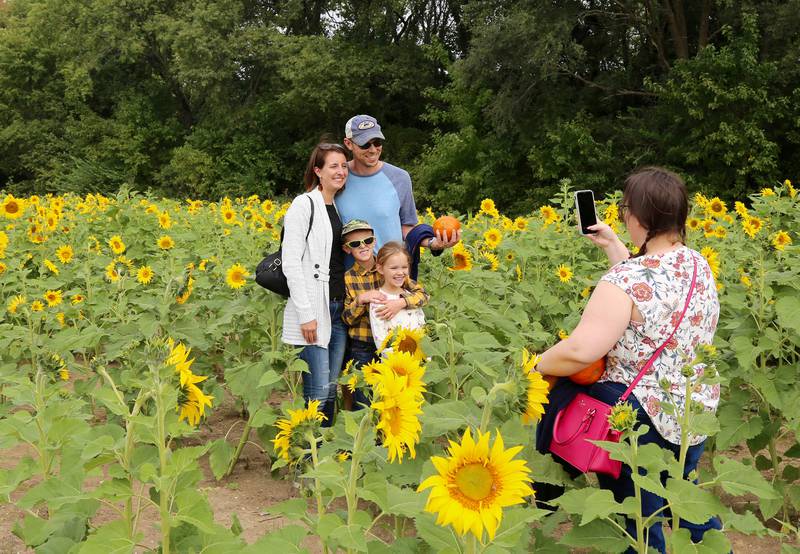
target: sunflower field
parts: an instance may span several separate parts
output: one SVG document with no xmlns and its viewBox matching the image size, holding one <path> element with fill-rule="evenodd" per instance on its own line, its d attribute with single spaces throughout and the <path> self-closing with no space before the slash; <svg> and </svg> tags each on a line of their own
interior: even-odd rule
<svg viewBox="0 0 800 554">
<path fill-rule="evenodd" d="M 707 257 L 717 280 L 722 310 L 715 342 L 700 350 L 708 369 L 700 379 L 721 384 L 721 404 L 716 416 L 693 409 L 682 415 L 683 432 L 710 436 L 699 472 L 684 480 L 680 460 L 652 445 L 637 447 L 629 413 L 618 411 L 613 418 L 624 440 L 604 447 L 639 471 L 636 491 L 648 490 L 667 498 L 669 510 L 644 518 L 636 502 L 619 503 L 590 476 L 572 480 L 554 460 L 533 450 L 535 426 L 547 401 L 548 384 L 534 371 L 540 352 L 569 334 L 607 263 L 604 254 L 576 233 L 569 181 L 551 202 L 515 219 L 503 216 L 487 198 L 478 213 L 461 216 L 464 240 L 440 258 L 423 254 L 420 280 L 431 295 L 425 333 L 401 330 L 388 338 L 381 362 L 342 371 L 340 389 L 364 391 L 370 406 L 354 411 L 339 410 L 333 427 L 323 427 L 318 404 L 302 402 L 301 373 L 307 369 L 293 348 L 280 343 L 283 300 L 255 285 L 252 272 L 265 251 L 275 249 L 287 204 L 254 196 L 212 202 L 158 199 L 123 191 L 116 196 L 0 196 L 0 451 L 14 463 L 0 463 L 0 503 L 13 508 L 9 527 L 17 543 L 36 553 L 423 552 L 599 552 L 647 551 L 647 532 L 635 539 L 625 532 L 624 518 L 632 518 L 643 532 L 656 520 L 673 526 L 667 537 L 670 552 L 729 552 L 733 537 L 752 536 L 784 553 L 800 552 L 800 371 L 800 286 L 798 197 L 788 179 L 732 205 L 696 193 L 688 222 L 688 245 Z M 234 513 L 232 525 L 223 525 L 201 483 L 205 479 L 234 479 L 245 471 L 297 484 L 285 498 L 259 507 L 282 523 L 247 540 Z M 698 523 L 719 514 L 726 530 L 709 532 L 696 546 L 677 519 Z M 235 425 L 203 441 L 210 415 L 223 406 L 239 415 Z M 621 231 L 617 193 L 598 201 L 597 213 L 610 225 Z M 268 460 L 267 466 L 242 468 L 242 451 L 255 444 Z M 563 495 L 537 503 L 537 488 L 564 486 Z M 427 210 L 419 218 L 431 224 L 437 215 Z"/>
</svg>

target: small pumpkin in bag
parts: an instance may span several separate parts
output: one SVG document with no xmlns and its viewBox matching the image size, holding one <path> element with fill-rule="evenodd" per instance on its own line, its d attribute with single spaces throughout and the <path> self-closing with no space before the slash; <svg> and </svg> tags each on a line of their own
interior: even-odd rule
<svg viewBox="0 0 800 554">
<path fill-rule="evenodd" d="M 606 358 L 605 356 L 600 359 L 592 363 L 575 374 L 570 375 L 570 378 L 574 383 L 582 385 L 591 385 L 598 381 L 605 371 L 606 367 Z"/>
</svg>

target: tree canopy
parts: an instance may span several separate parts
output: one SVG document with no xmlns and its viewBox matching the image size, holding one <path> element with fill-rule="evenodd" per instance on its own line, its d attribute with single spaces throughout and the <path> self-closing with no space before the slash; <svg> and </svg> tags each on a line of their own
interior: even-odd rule
<svg viewBox="0 0 800 554">
<path fill-rule="evenodd" d="M 357 112 L 377 116 L 387 136 L 384 158 L 411 170 L 419 204 L 465 211 L 489 195 L 505 210 L 518 211 L 553 194 L 562 179 L 601 191 L 616 187 L 627 172 L 643 164 L 662 164 L 678 170 L 693 186 L 722 195 L 740 195 L 799 172 L 800 131 L 800 0 L 772 1 L 694 0 L 255 0 L 8 0 L 0 5 L 0 188 L 16 191 L 112 191 L 122 185 L 169 195 L 210 198 L 225 194 L 277 194 L 299 191 L 302 169 L 312 145 L 323 136 L 340 141 L 345 121 Z"/>
</svg>

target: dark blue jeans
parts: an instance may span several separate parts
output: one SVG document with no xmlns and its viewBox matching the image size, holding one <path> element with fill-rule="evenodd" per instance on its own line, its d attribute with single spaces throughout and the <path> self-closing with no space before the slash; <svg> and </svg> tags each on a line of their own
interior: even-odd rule
<svg viewBox="0 0 800 554">
<path fill-rule="evenodd" d="M 351 359 L 355 361 L 355 368 L 358 368 L 369 363 L 376 358 L 376 347 L 373 341 L 369 342 L 350 338 L 347 359 L 347 363 Z M 352 409 L 357 410 L 370 405 L 370 400 L 362 389 L 357 389 L 353 394 L 353 402 Z"/>
<path fill-rule="evenodd" d="M 330 340 L 326 348 L 314 345 L 305 346 L 301 352 L 299 357 L 308 364 L 309 372 L 303 374 L 303 394 L 307 404 L 309 400 L 321 400 L 321 410 L 327 418 L 322 422 L 322 427 L 330 427 L 333 423 L 337 390 L 337 382 L 342 368 L 347 338 L 347 328 L 341 318 L 343 307 L 343 302 L 330 302 L 331 334 Z"/>
<path fill-rule="evenodd" d="M 650 430 L 639 438 L 640 445 L 653 443 L 664 449 L 670 450 L 677 459 L 679 457 L 680 447 L 664 439 L 655 429 L 649 417 L 634 395 L 630 395 L 627 401 L 637 412 L 638 424 L 646 424 Z M 601 487 L 610 490 L 619 503 L 626 498 L 634 496 L 634 486 L 631 478 L 632 472 L 630 467 L 623 464 L 620 477 L 616 480 L 610 476 L 598 474 L 598 479 Z M 612 405 L 614 405 L 627 387 L 619 383 L 602 382 L 591 386 L 588 392 L 591 396 Z M 679 527 L 689 530 L 693 542 L 700 542 L 705 532 L 711 529 L 722 529 L 719 519 L 715 517 L 700 525 L 680 520 Z M 664 507 L 665 499 L 642 489 L 642 514 L 646 517 Z M 666 551 L 664 536 L 661 521 L 650 526 L 648 537 L 648 545 L 662 553 Z M 688 448 L 684 473 L 684 479 L 696 468 L 704 449 L 704 442 Z M 627 519 L 626 528 L 630 535 L 636 538 L 636 526 L 633 520 Z M 662 485 L 666 483 L 667 473 L 663 472 L 661 476 Z M 668 509 L 661 513 L 667 518 L 671 517 Z M 644 470 L 640 469 L 640 474 L 646 474 Z M 635 552 L 632 548 L 627 552 Z"/>
</svg>

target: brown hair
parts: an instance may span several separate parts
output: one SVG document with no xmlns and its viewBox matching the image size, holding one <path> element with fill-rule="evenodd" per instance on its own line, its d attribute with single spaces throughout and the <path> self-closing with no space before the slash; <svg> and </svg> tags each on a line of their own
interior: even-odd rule
<svg viewBox="0 0 800 554">
<path fill-rule="evenodd" d="M 383 265 L 389 257 L 399 253 L 405 254 L 409 265 L 413 262 L 410 254 L 406 248 L 402 243 L 395 241 L 390 241 L 383 245 L 378 251 L 376 259 L 377 264 Z"/>
<path fill-rule="evenodd" d="M 323 167 L 328 154 L 331 152 L 338 152 L 345 156 L 345 159 L 348 159 L 348 152 L 345 147 L 339 144 L 322 142 L 318 144 L 311 153 L 304 175 L 304 183 L 307 193 L 320 185 L 319 179 L 314 170 Z"/>
<path fill-rule="evenodd" d="M 647 242 L 657 236 L 669 233 L 677 234 L 682 242 L 686 242 L 686 231 L 685 227 L 688 211 L 688 196 L 684 182 L 677 174 L 661 167 L 650 166 L 640 169 L 630 175 L 625 181 L 623 196 L 623 210 L 636 217 L 639 222 L 647 231 L 646 238 L 636 257 L 646 254 Z"/>
</svg>

